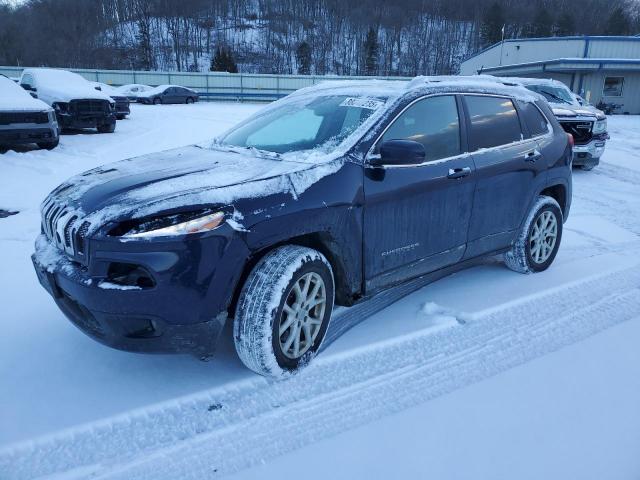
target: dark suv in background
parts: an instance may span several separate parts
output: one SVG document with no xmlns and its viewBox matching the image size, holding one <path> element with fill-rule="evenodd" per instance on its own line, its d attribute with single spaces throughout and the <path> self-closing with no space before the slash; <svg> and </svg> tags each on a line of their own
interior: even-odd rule
<svg viewBox="0 0 640 480">
<path fill-rule="evenodd" d="M 38 278 L 68 318 L 90 337 L 118 349 L 152 352 L 188 352 L 205 356 L 211 354 L 227 318 L 233 318 L 233 335 L 238 354 L 247 367 L 264 375 L 279 375 L 305 364 L 319 351 L 335 304 L 349 306 L 405 281 L 433 272 L 448 273 L 487 255 L 503 254 L 507 266 L 521 273 L 542 272 L 551 265 L 559 248 L 571 201 L 571 142 L 542 97 L 523 88 L 472 78 L 420 77 L 407 84 L 385 81 L 330 83 L 304 89 L 265 108 L 208 146 L 190 146 L 115 163 L 72 178 L 53 191 L 42 204 L 42 234 L 38 237 L 33 259 Z"/>
</svg>

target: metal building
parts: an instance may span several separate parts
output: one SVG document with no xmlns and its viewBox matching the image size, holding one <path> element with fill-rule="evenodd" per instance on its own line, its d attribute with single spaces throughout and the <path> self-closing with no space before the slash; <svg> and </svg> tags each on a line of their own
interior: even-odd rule
<svg viewBox="0 0 640 480">
<path fill-rule="evenodd" d="M 582 36 L 578 37 L 566 37 L 509 39 L 491 46 L 463 61 L 460 74 L 469 75 L 480 73 L 502 76 L 512 76 L 542 78 L 550 78 L 561 81 L 574 91 L 594 105 L 601 101 L 622 105 L 620 113 L 640 114 L 640 36 L 629 37 L 617 36 Z"/>
</svg>

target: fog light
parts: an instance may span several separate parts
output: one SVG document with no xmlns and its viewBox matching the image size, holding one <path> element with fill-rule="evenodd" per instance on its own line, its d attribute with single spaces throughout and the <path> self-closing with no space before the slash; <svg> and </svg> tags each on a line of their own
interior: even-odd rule
<svg viewBox="0 0 640 480">
<path fill-rule="evenodd" d="M 139 265 L 122 263 L 111 263 L 107 273 L 108 281 L 117 285 L 138 287 L 141 288 L 153 288 L 156 284 L 153 278 L 149 272 Z"/>
</svg>

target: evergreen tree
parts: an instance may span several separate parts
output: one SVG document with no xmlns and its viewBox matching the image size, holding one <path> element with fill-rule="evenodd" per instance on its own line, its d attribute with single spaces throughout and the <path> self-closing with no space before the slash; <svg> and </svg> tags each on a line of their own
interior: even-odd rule
<svg viewBox="0 0 640 480">
<path fill-rule="evenodd" d="M 565 11 L 559 16 L 554 29 L 554 35 L 559 36 L 569 36 L 575 34 L 575 22 L 573 16 L 569 12 Z"/>
<path fill-rule="evenodd" d="M 378 75 L 378 66 L 379 48 L 377 32 L 371 27 L 367 34 L 364 45 L 364 71 L 365 75 Z"/>
<path fill-rule="evenodd" d="M 622 7 L 617 7 L 611 14 L 608 20 L 606 29 L 605 33 L 608 35 L 629 35 L 631 28 L 631 24 L 630 20 L 625 11 Z"/>
<path fill-rule="evenodd" d="M 298 74 L 305 75 L 309 75 L 311 72 L 311 61 L 312 63 L 311 47 L 307 41 L 301 41 L 296 50 L 296 58 L 298 66 Z"/>
<path fill-rule="evenodd" d="M 502 38 L 502 30 L 505 24 L 505 18 L 502 6 L 495 1 L 486 12 L 482 20 L 480 27 L 480 34 L 481 46 L 484 47 L 500 42 Z"/>
<path fill-rule="evenodd" d="M 211 61 L 210 71 L 234 73 L 238 73 L 238 69 L 232 54 L 230 48 L 226 47 L 225 48 L 217 47 L 215 55 Z"/>
</svg>

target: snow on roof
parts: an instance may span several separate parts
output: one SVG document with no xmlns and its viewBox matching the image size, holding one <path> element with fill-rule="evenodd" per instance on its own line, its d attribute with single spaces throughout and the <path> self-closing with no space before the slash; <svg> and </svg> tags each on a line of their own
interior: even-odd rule
<svg viewBox="0 0 640 480">
<path fill-rule="evenodd" d="M 559 81 L 549 78 L 537 78 L 515 77 L 494 77 L 504 81 L 509 81 L 520 84 L 525 86 L 532 85 L 564 86 L 565 88 L 565 84 Z"/>
<path fill-rule="evenodd" d="M 86 85 L 87 81 L 85 78 L 78 74 L 69 71 L 49 68 L 30 68 L 24 70 L 23 74 L 28 73 L 32 74 L 40 82 L 50 83 L 50 84 L 63 82 L 67 85 L 71 84 L 74 85 Z"/>
<path fill-rule="evenodd" d="M 302 95 L 325 93 L 347 94 L 356 96 L 372 96 L 388 98 L 398 97 L 414 91 L 420 91 L 426 93 L 465 91 L 480 93 L 505 94 L 526 101 L 534 101 L 540 99 L 538 95 L 526 89 L 520 84 L 509 79 L 485 75 L 476 75 L 472 76 L 418 76 L 408 82 L 400 80 L 353 80 L 329 81 L 301 89 L 288 96 L 295 97 Z"/>
<path fill-rule="evenodd" d="M 50 107 L 43 102 L 34 98 L 25 90 L 12 80 L 0 74 L 0 110 L 9 111 L 37 111 L 50 110 Z"/>
</svg>

